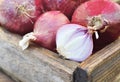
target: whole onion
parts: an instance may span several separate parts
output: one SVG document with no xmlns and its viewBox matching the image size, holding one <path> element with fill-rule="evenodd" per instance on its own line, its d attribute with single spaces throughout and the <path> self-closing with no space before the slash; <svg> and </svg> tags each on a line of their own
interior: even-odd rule
<svg viewBox="0 0 120 82">
<path fill-rule="evenodd" d="M 86 2 L 81 5 L 77 8 L 73 14 L 72 19 L 72 23 L 76 23 L 87 27 L 91 30 L 90 31 L 97 33 L 96 31 L 99 30 L 98 32 L 99 36 L 99 39 L 95 39 L 94 37 L 94 42 L 95 46 L 94 47 L 95 51 L 96 51 L 102 48 L 115 40 L 119 37 L 120 33 L 120 5 L 116 4 L 118 3 L 113 2 L 110 0 L 92 0 L 87 2 Z"/>
<path fill-rule="evenodd" d="M 27 48 L 29 46 L 29 42 L 30 40 L 40 45 L 41 45 L 41 46 L 54 51 L 56 47 L 56 43 L 55 41 L 56 37 L 56 33 L 57 31 L 62 25 L 70 23 L 70 22 L 66 16 L 59 11 L 48 11 L 50 12 L 46 12 L 39 17 L 35 24 L 33 32 L 31 33 L 26 34 L 23 38 L 19 43 L 19 44 L 22 48 L 23 50 Z"/>
<path fill-rule="evenodd" d="M 15 33 L 22 34 L 22 35 L 29 32 L 33 30 L 33 26 L 35 21 L 42 12 L 42 7 L 41 0 L 37 1 L 38 0 L 1 0 L 0 3 L 0 24 L 10 31 Z"/>
<path fill-rule="evenodd" d="M 42 1 L 44 8 L 44 10 L 47 11 L 54 10 L 58 10 L 65 14 L 68 18 L 72 18 L 71 17 L 75 9 L 82 3 L 86 1 L 89 1 L 87 0 L 44 0 Z"/>
</svg>

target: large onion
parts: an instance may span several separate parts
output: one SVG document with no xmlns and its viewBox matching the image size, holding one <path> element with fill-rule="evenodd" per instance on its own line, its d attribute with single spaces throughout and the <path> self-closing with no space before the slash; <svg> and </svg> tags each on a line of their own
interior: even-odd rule
<svg viewBox="0 0 120 82">
<path fill-rule="evenodd" d="M 120 5 L 116 4 L 118 3 L 113 2 L 110 0 L 92 0 L 87 2 L 86 2 L 79 6 L 75 11 L 72 17 L 72 22 L 75 23 L 88 27 L 89 29 L 94 31 L 101 30 L 97 33 L 99 33 L 99 38 L 98 40 L 94 39 L 94 41 L 95 47 L 94 45 L 95 50 L 98 50 L 102 48 L 115 40 L 119 37 L 120 33 L 120 26 L 119 28 L 120 24 Z"/>
<path fill-rule="evenodd" d="M 9 30 L 9 31 L 21 34 L 24 34 L 29 32 L 33 30 L 33 26 L 35 21 L 42 12 L 42 9 L 41 0 L 37 1 L 38 0 L 1 0 L 0 3 L 0 24 Z"/>
<path fill-rule="evenodd" d="M 89 1 L 87 0 L 43 0 L 42 3 L 43 1 L 44 10 L 46 11 L 55 10 L 59 10 L 63 13 L 69 18 L 71 18 L 72 15 L 75 9 L 82 3 L 86 1 Z"/>
</svg>

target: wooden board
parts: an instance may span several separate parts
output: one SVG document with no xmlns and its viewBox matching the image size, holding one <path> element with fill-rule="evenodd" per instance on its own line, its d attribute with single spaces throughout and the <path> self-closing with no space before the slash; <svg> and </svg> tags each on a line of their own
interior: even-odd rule
<svg viewBox="0 0 120 82">
<path fill-rule="evenodd" d="M 9 77 L 2 72 L 0 70 L 0 82 L 16 82 L 14 81 Z"/>
</svg>

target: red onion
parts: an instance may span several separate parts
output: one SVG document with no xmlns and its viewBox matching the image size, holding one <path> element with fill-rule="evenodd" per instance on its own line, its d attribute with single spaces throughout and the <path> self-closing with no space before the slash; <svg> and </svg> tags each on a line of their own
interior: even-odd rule
<svg viewBox="0 0 120 82">
<path fill-rule="evenodd" d="M 22 38 L 24 39 L 20 41 L 19 45 L 24 49 L 25 49 L 27 48 L 29 44 L 29 40 L 31 40 L 35 42 L 43 47 L 44 47 L 51 50 L 55 50 L 56 45 L 55 42 L 56 37 L 56 33 L 58 29 L 61 26 L 65 24 L 70 23 L 70 22 L 66 16 L 59 11 L 50 11 L 48 12 L 47 12 L 41 15 L 37 21 L 36 22 L 34 27 L 34 31 L 31 33 L 27 34 Z"/>
<path fill-rule="evenodd" d="M 24 34 L 32 31 L 33 30 L 33 26 L 35 21 L 42 12 L 42 8 L 40 0 L 39 1 L 33 0 L 2 0 L 0 3 L 0 22 L 2 26 L 3 26 L 10 31 L 16 33 L 20 34 Z"/>
<path fill-rule="evenodd" d="M 120 21 L 120 5 L 116 4 L 118 3 L 113 2 L 110 0 L 93 0 L 86 2 L 79 6 L 75 11 L 72 17 L 72 23 L 76 23 L 87 27 L 92 31 L 96 33 L 98 33 L 95 31 L 100 30 L 98 31 L 99 35 L 99 39 L 98 40 L 94 39 L 95 49 L 98 50 L 102 48 L 115 40 L 119 37 L 120 33 L 120 27 L 119 29 Z"/>
<path fill-rule="evenodd" d="M 74 11 L 78 6 L 79 5 L 84 2 L 88 0 L 43 0 L 42 3 L 43 1 L 44 10 L 46 11 L 55 10 L 59 10 L 63 13 L 69 18 L 71 18 L 72 15 Z"/>
<path fill-rule="evenodd" d="M 67 25 L 63 25 L 58 31 L 56 37 L 56 41 L 57 49 L 58 53 L 64 57 L 65 58 L 76 61 L 82 61 L 89 57 L 92 53 L 93 47 L 93 45 L 92 34 L 90 33 L 89 32 L 86 28 L 86 27 L 80 25 L 74 24 L 65 24 Z"/>
</svg>

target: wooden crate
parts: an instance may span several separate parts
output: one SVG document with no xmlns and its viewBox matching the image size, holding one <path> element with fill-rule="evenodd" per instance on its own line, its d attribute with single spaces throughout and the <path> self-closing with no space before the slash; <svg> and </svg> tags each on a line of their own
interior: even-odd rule
<svg viewBox="0 0 120 82">
<path fill-rule="evenodd" d="M 19 40 L 23 39 L 22 38 L 21 36 L 11 33 L 7 31 L 3 28 L 0 28 L 0 68 L 4 70 L 4 71 L 18 82 L 22 81 L 23 82 L 114 82 L 114 81 L 116 77 L 120 72 L 120 38 L 119 38 L 115 41 L 101 50 L 97 52 L 90 57 L 88 59 L 81 63 L 76 62 L 68 60 L 64 60 L 58 57 L 59 56 L 55 53 L 46 49 L 40 47 L 34 44 L 30 45 L 31 46 L 27 49 L 23 51 L 22 50 L 18 45 Z"/>
<path fill-rule="evenodd" d="M 0 27 L 0 70 L 2 70 L 17 82 L 120 82 L 120 38 L 113 42 L 112 43 L 101 50 L 97 52 L 83 62 L 81 63 L 76 62 L 68 60 L 64 60 L 60 58 L 59 58 L 57 54 L 46 49 L 40 47 L 34 44 L 30 45 L 30 46 L 27 50 L 23 51 L 21 49 L 18 45 L 19 40 L 23 39 L 22 38 L 21 36 L 11 33 Z M 120 0 L 112 0 L 119 3 L 120 3 Z"/>
</svg>

